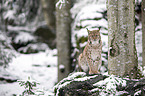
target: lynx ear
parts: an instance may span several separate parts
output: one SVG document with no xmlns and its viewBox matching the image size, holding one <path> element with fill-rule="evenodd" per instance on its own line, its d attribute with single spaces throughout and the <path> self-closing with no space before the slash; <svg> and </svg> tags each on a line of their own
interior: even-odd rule
<svg viewBox="0 0 145 96">
<path fill-rule="evenodd" d="M 88 28 L 86 28 L 89 35 L 90 30 L 89 32 Z"/>
<path fill-rule="evenodd" d="M 98 31 L 100 31 L 101 27 L 98 27 Z"/>
</svg>

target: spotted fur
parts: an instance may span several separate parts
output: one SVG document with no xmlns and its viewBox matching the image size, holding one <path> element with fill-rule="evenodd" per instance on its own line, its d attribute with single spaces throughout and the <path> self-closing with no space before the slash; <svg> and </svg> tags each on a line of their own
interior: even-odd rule
<svg viewBox="0 0 145 96">
<path fill-rule="evenodd" d="M 101 66 L 102 60 L 101 60 L 102 44 L 100 33 L 99 31 L 101 30 L 97 30 L 89 31 L 88 29 L 88 40 L 87 44 L 84 49 L 83 51 L 84 52 L 80 54 L 79 57 L 78 61 L 79 65 L 79 66 L 83 71 L 88 72 L 89 70 L 89 74 L 95 74 L 100 72 L 98 71 L 100 66 Z"/>
</svg>

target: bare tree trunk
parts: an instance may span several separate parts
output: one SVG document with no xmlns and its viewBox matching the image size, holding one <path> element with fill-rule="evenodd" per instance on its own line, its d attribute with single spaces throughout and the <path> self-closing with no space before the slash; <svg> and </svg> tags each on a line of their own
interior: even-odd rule
<svg viewBox="0 0 145 96">
<path fill-rule="evenodd" d="M 1 5 L 0 10 L 0 30 L 3 32 L 7 32 L 8 31 L 7 28 L 7 22 L 6 24 L 7 20 L 4 20 L 3 14 L 4 8 L 3 9 L 4 4 L 4 1 L 0 1 L 0 7 Z"/>
<path fill-rule="evenodd" d="M 70 10 L 70 0 L 64 0 L 64 3 L 58 4 L 60 5 L 56 7 L 56 27 L 57 37 L 57 41 L 58 57 L 58 81 L 59 81 L 65 77 L 70 73 L 71 63 L 70 59 L 71 47 L 70 48 L 71 44 L 71 29 L 70 24 L 71 26 Z"/>
<path fill-rule="evenodd" d="M 41 0 L 42 8 L 44 15 L 45 20 L 46 20 L 48 26 L 51 30 L 55 30 L 55 0 Z"/>
<path fill-rule="evenodd" d="M 108 60 L 108 64 L 109 74 L 120 75 L 118 76 L 124 77 L 128 76 L 131 78 L 136 78 L 137 76 L 137 67 L 138 65 L 136 48 L 135 47 L 135 32 L 134 15 L 134 0 L 108 0 L 107 4 L 108 16 L 108 36 L 109 48 L 108 53 L 109 57 Z"/>
<path fill-rule="evenodd" d="M 142 63 L 143 67 L 145 67 L 145 0 L 142 0 L 142 6 L 141 4 L 142 8 L 142 20 L 141 18 L 142 22 L 142 58 L 143 62 Z"/>
</svg>

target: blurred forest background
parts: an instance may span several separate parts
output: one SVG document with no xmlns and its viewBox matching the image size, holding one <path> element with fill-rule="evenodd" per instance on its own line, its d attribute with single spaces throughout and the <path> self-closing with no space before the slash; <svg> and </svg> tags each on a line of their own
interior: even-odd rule
<svg viewBox="0 0 145 96">
<path fill-rule="evenodd" d="M 64 77 L 76 69 L 78 55 L 82 52 L 86 44 L 87 40 L 87 32 L 86 28 L 93 30 L 97 29 L 101 27 L 101 34 L 103 43 L 102 56 L 102 65 L 100 69 L 101 72 L 104 73 L 108 71 L 107 65 L 108 55 L 108 30 L 107 15 L 106 0 L 70 0 L 68 5 L 65 7 L 63 6 L 63 2 L 59 3 L 59 1 L 51 0 L 0 0 L 0 83 L 0 96 L 7 96 L 11 94 L 20 94 L 23 89 L 19 89 L 19 86 L 16 80 L 20 79 L 25 79 L 29 76 L 34 80 L 38 81 L 43 86 L 51 93 L 47 94 L 53 94 L 52 88 L 59 78 L 58 81 L 62 79 L 63 77 L 57 77 L 57 72 L 58 71 L 62 71 L 58 73 L 63 72 L 63 65 L 58 67 L 57 65 L 59 61 L 61 65 L 63 61 L 69 68 L 68 73 L 63 74 L 59 74 L 58 76 L 64 75 Z M 140 67 L 142 64 L 142 43 L 141 20 L 141 0 L 136 0 L 135 13 L 135 31 L 136 31 L 135 35 L 138 59 Z M 57 61 L 57 53 L 67 53 L 63 55 L 68 56 L 67 60 L 63 59 Z M 60 38 L 62 37 L 66 38 L 66 43 L 62 42 L 62 45 L 56 45 L 56 43 L 60 41 L 64 41 Z M 20 92 L 16 92 L 10 88 L 5 88 L 8 86 L 12 86 L 13 88 L 21 90 Z M 56 47 L 60 48 L 60 46 L 66 46 L 64 50 L 65 52 L 61 49 L 56 50 Z M 65 14 L 65 16 L 60 16 L 61 13 Z M 63 24 L 58 22 L 64 20 Z M 63 30 L 67 33 L 62 34 Z M 61 70 L 57 70 L 57 67 L 61 69 Z M 62 8 L 62 11 L 59 9 Z M 70 60 L 67 62 L 64 61 Z M 59 34 L 56 32 L 60 32 Z M 66 24 L 65 19 L 67 22 Z"/>
</svg>

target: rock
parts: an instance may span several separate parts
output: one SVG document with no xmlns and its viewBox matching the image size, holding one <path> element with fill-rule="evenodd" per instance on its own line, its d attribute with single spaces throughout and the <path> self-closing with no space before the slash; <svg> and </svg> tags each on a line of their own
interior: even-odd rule
<svg viewBox="0 0 145 96">
<path fill-rule="evenodd" d="M 41 26 L 38 28 L 37 29 L 34 33 L 34 36 L 35 34 L 38 38 L 38 42 L 42 42 L 48 44 L 48 46 L 52 49 L 56 48 L 56 38 L 55 31 L 54 30 L 50 30 L 47 26 Z"/>
<path fill-rule="evenodd" d="M 145 96 L 142 94 L 145 94 L 145 79 L 136 80 L 132 79 L 122 78 L 112 75 L 111 76 L 107 75 L 96 74 L 92 75 L 86 75 L 86 73 L 82 72 L 75 72 L 77 73 L 73 73 L 66 78 L 65 78 L 58 83 L 54 88 L 55 94 L 55 96 L 99 96 L 111 96 L 109 95 L 116 96 L 129 96 L 127 95 L 134 96 Z"/>
<path fill-rule="evenodd" d="M 47 26 L 43 25 L 44 26 L 41 26 L 35 29 L 37 30 L 33 32 L 31 31 L 25 30 L 21 30 L 13 31 L 13 30 L 9 32 L 9 36 L 13 37 L 12 38 L 12 39 L 11 43 L 15 50 L 21 53 L 27 54 L 34 53 L 38 53 L 40 51 L 44 51 L 49 48 L 53 49 L 56 48 L 56 38 L 54 30 L 50 30 Z"/>
</svg>

